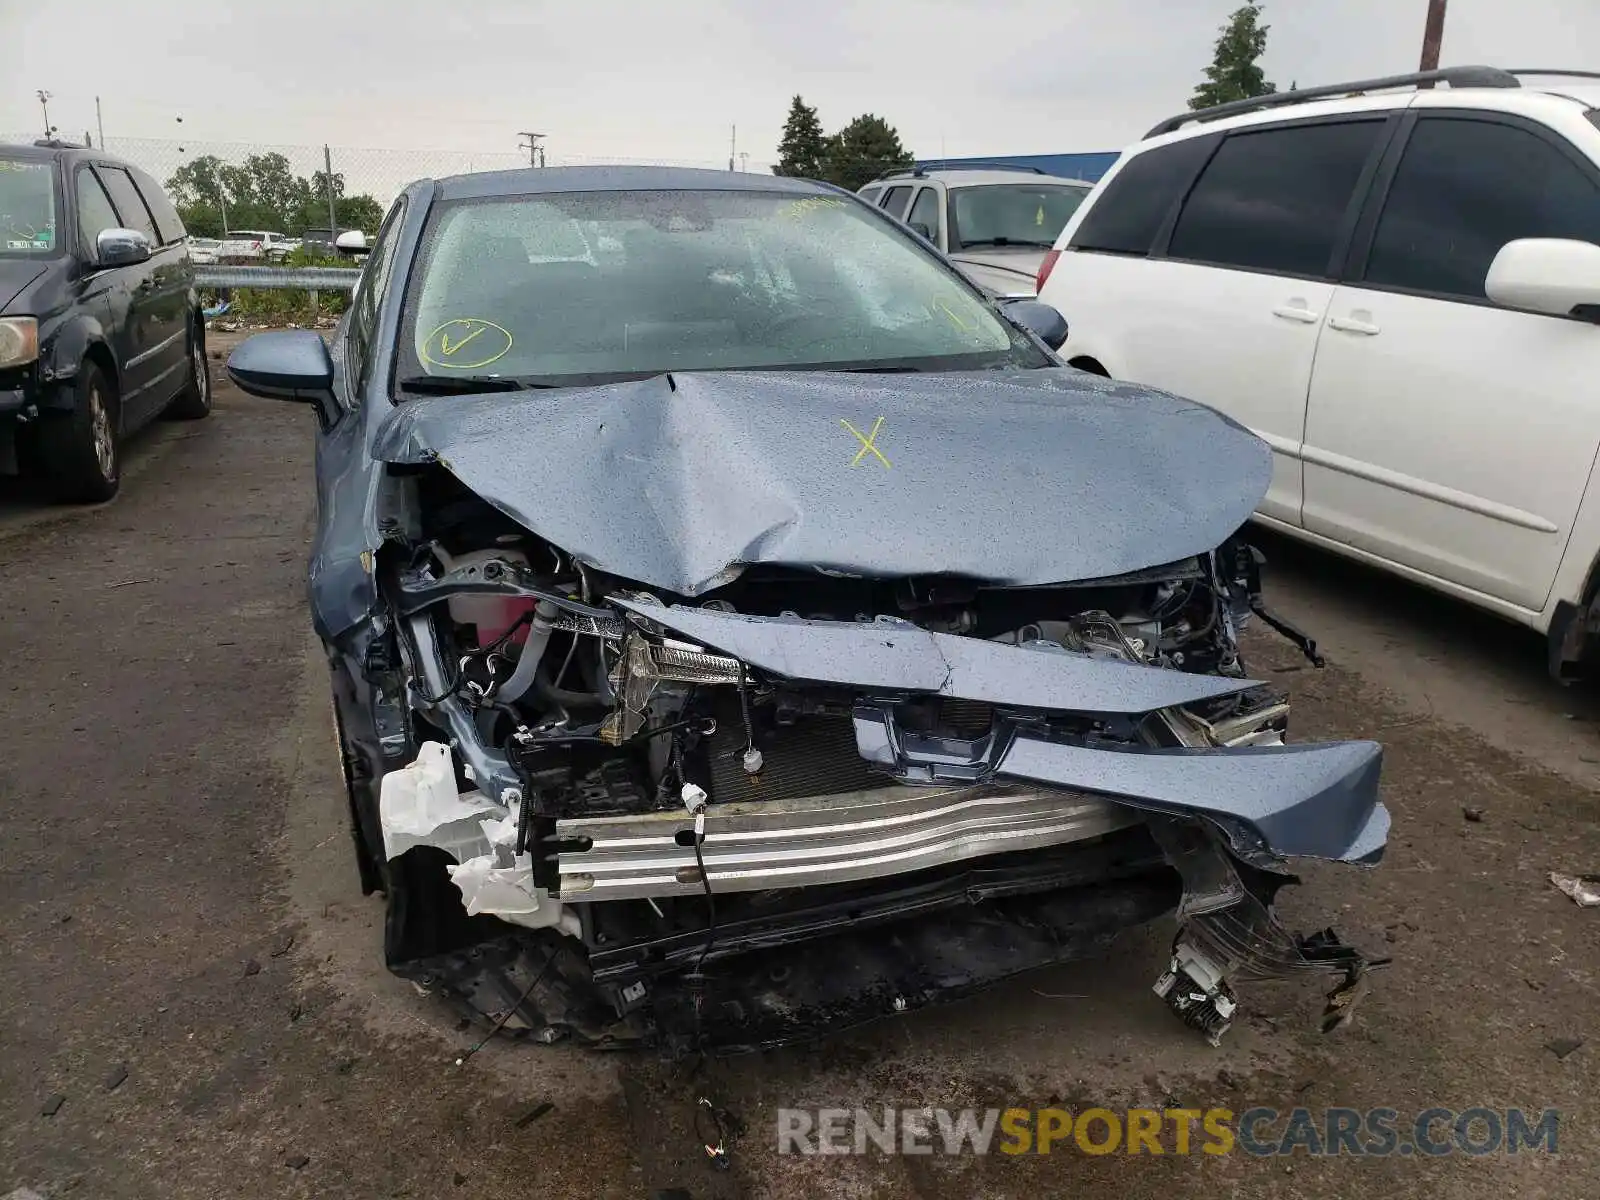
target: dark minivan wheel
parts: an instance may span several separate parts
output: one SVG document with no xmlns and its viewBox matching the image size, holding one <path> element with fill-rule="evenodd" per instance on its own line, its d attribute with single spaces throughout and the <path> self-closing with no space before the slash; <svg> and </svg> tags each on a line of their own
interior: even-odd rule
<svg viewBox="0 0 1600 1200">
<path fill-rule="evenodd" d="M 188 382 L 166 411 L 165 416 L 172 419 L 191 420 L 201 419 L 209 415 L 212 405 L 212 395 L 208 362 L 205 351 L 202 328 L 197 324 L 190 329 L 189 346 Z"/>
<path fill-rule="evenodd" d="M 79 373 L 73 410 L 65 414 L 48 414 L 39 421 L 39 446 L 49 484 L 58 499 L 75 503 L 92 503 L 108 500 L 116 494 L 120 483 L 121 449 L 117 392 L 99 367 L 87 361 Z"/>
</svg>

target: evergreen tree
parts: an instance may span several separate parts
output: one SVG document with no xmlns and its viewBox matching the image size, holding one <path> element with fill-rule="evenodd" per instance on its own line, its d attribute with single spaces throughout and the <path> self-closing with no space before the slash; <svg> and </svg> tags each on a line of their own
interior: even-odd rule
<svg viewBox="0 0 1600 1200">
<path fill-rule="evenodd" d="M 808 178 L 821 178 L 827 142 L 816 109 L 805 104 L 801 96 L 796 94 L 793 98 L 778 151 L 778 162 L 773 171 L 775 175 Z"/>
<path fill-rule="evenodd" d="M 1258 61 L 1265 48 L 1269 27 L 1259 23 L 1263 6 L 1259 3 L 1247 3 L 1235 11 L 1223 27 L 1216 43 L 1213 62 L 1204 69 L 1207 82 L 1197 86 L 1189 104 L 1190 110 L 1199 110 L 1225 103 L 1275 93 L 1277 87 L 1266 79 Z"/>
<path fill-rule="evenodd" d="M 896 130 L 880 117 L 865 113 L 849 123 L 829 140 L 823 162 L 823 178 L 853 192 L 873 179 L 889 171 L 910 167 L 916 159 L 902 144 Z"/>
</svg>

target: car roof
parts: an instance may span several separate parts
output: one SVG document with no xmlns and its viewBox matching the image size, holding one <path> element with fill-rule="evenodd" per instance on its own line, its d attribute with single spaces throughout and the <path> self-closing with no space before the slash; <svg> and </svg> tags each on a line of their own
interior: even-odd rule
<svg viewBox="0 0 1600 1200">
<path fill-rule="evenodd" d="M 61 161 L 88 160 L 127 167 L 135 165 L 116 155 L 99 149 L 66 143 L 40 145 L 24 143 L 0 143 L 0 154 L 16 159 L 39 161 Z"/>
<path fill-rule="evenodd" d="M 761 191 L 804 195 L 837 193 L 840 189 L 817 181 L 755 173 L 672 167 L 638 166 L 587 166 L 579 167 L 528 168 L 451 176 L 435 180 L 442 200 L 564 192 L 615 191 Z"/>
<path fill-rule="evenodd" d="M 0 143 L 0 153 L 9 158 L 21 160 L 50 161 L 62 152 L 54 148 L 40 147 L 24 144 Z"/>
<path fill-rule="evenodd" d="M 1167 132 L 1154 131 L 1130 149 L 1139 149 L 1208 134 L 1259 125 L 1362 112 L 1381 112 L 1412 108 L 1473 108 L 1550 118 L 1572 111 L 1574 104 L 1584 109 L 1600 107 L 1600 84 L 1555 73 L 1545 76 L 1535 72 L 1517 72 L 1517 83 L 1511 86 L 1457 85 L 1419 90 L 1404 77 L 1370 82 L 1390 85 L 1361 90 L 1359 82 L 1343 93 L 1214 117 L 1180 114 L 1185 123 Z M 1463 68 L 1468 71 L 1488 71 L 1492 68 Z M 1545 83 L 1528 82 L 1543 79 Z"/>
</svg>

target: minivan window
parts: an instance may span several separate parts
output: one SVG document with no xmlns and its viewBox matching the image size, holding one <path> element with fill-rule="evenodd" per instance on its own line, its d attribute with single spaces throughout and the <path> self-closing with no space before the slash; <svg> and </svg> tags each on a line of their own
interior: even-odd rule
<svg viewBox="0 0 1600 1200">
<path fill-rule="evenodd" d="M 119 226 L 120 222 L 102 186 L 92 171 L 86 167 L 80 167 L 76 173 L 77 211 L 78 225 L 84 253 L 93 261 L 97 258 L 96 242 L 99 233 Z"/>
<path fill-rule="evenodd" d="M 161 244 L 154 222 L 127 173 L 121 169 L 102 166 L 96 168 L 118 213 L 123 227 L 143 232 L 154 246 Z"/>
<path fill-rule="evenodd" d="M 0 157 L 0 257 L 37 257 L 53 255 L 56 250 L 55 184 L 51 162 Z"/>
<path fill-rule="evenodd" d="M 1295 126 L 1228 136 L 1200 176 L 1174 228 L 1168 251 L 1171 258 L 1223 266 L 1307 276 L 1326 276 L 1343 219 L 1385 123 L 1381 120 Z"/>
<path fill-rule="evenodd" d="M 186 234 L 186 230 L 176 210 L 157 182 L 147 174 L 135 167 L 130 169 L 130 173 L 155 221 L 161 243 L 168 245 L 182 241 Z"/>
<path fill-rule="evenodd" d="M 1511 240 L 1532 237 L 1576 239 L 1600 244 L 1600 186 L 1557 148 L 1534 133 L 1498 122 L 1430 117 L 1419 122 L 1408 142 L 1377 227 L 1365 273 L 1367 283 L 1463 298 L 1484 299 L 1486 274 L 1497 252 Z"/>
<path fill-rule="evenodd" d="M 1068 248 L 1140 256 L 1148 254 L 1167 215 L 1184 194 L 1215 145 L 1213 137 L 1194 137 L 1142 152 L 1126 162 L 1106 186 L 1073 235 Z"/>
</svg>

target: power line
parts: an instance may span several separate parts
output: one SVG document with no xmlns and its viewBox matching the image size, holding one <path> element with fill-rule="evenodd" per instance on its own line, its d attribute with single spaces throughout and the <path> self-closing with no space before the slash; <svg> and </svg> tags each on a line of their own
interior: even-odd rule
<svg viewBox="0 0 1600 1200">
<path fill-rule="evenodd" d="M 529 157 L 529 167 L 542 167 L 545 163 L 545 156 L 544 149 L 540 143 L 547 135 L 538 132 L 522 131 L 518 134 L 520 139 L 526 139 L 526 143 L 519 141 L 519 148 L 527 150 Z"/>
</svg>

